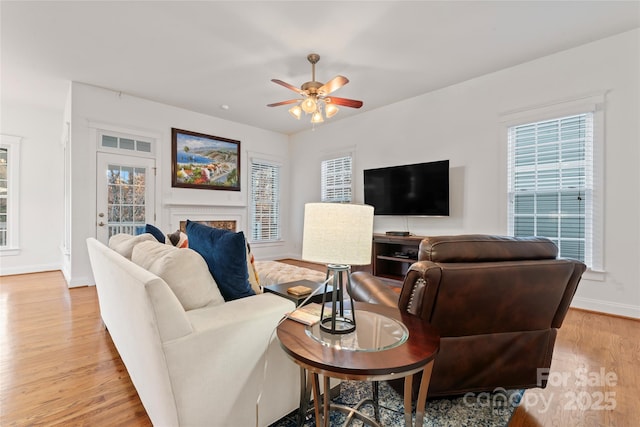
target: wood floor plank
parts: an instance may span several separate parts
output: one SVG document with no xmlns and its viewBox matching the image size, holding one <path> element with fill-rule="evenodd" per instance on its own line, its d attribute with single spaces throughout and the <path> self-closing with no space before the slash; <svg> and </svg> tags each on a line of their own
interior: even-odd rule
<svg viewBox="0 0 640 427">
<path fill-rule="evenodd" d="M 124 425 L 147 426 L 151 424 L 125 368 L 100 318 L 95 289 L 91 287 L 68 289 L 60 272 L 0 277 L 0 396 L 0 426 L 50 425 Z"/>
<path fill-rule="evenodd" d="M 95 287 L 68 289 L 60 271 L 0 277 L 0 426 L 58 425 L 71 426 L 89 425 L 94 426 L 147 426 L 151 424 L 125 368 L 100 318 Z M 543 427 L 635 426 L 640 417 L 637 397 L 640 393 L 640 321 L 571 309 L 558 335 L 551 370 L 552 380 L 547 388 L 527 390 L 509 425 L 513 427 Z M 581 375 L 595 374 L 615 374 L 616 380 L 606 384 L 580 384 Z M 289 260 L 293 264 L 324 271 L 324 266 Z M 615 408 L 605 409 L 607 395 Z M 602 396 L 603 402 L 595 402 Z M 604 407 L 598 410 L 596 403 Z"/>
<path fill-rule="evenodd" d="M 531 389 L 526 391 L 522 403 L 517 409 L 509 427 L 565 426 L 635 426 L 640 418 L 640 409 L 637 404 L 637 398 L 640 387 L 639 357 L 640 351 L 640 321 L 574 309 L 570 309 L 563 325 L 559 331 L 551 367 L 550 381 L 545 389 Z M 616 378 L 607 381 L 607 376 Z"/>
</svg>

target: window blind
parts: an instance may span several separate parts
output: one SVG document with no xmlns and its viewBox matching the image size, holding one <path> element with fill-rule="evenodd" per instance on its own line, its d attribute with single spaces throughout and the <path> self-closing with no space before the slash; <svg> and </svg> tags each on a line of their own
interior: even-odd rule
<svg viewBox="0 0 640 427">
<path fill-rule="evenodd" d="M 322 161 L 321 168 L 321 202 L 340 202 L 347 203 L 352 201 L 352 156 L 342 156 Z"/>
<path fill-rule="evenodd" d="M 18 193 L 20 172 L 20 137 L 4 135 L 0 135 L 0 255 L 15 255 L 19 253 L 19 218 L 20 220 L 19 209 L 20 203 L 19 199 L 20 193 Z"/>
<path fill-rule="evenodd" d="M 262 242 L 280 240 L 280 166 L 267 162 L 252 159 L 250 168 L 251 180 L 250 202 L 251 228 L 251 240 L 255 242 Z"/>
<path fill-rule="evenodd" d="M 5 247 L 8 243 L 8 221 L 9 221 L 7 208 L 8 204 L 8 197 L 10 194 L 9 189 L 8 170 L 9 164 L 8 159 L 9 149 L 6 147 L 0 147 L 0 247 Z"/>
<path fill-rule="evenodd" d="M 550 238 L 559 246 L 559 256 L 578 259 L 590 266 L 592 257 L 593 181 L 593 114 L 591 112 L 547 120 L 510 127 L 508 131 L 509 219 L 509 230 L 513 236 L 542 236 Z"/>
</svg>

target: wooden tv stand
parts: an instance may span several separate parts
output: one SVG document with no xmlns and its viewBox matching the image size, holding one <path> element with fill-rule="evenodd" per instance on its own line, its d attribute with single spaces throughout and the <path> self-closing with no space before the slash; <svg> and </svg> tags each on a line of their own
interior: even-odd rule
<svg viewBox="0 0 640 427">
<path fill-rule="evenodd" d="M 400 282 L 403 280 L 410 265 L 417 261 L 420 242 L 424 239 L 424 236 L 394 236 L 383 234 L 373 234 L 372 262 L 372 275 Z"/>
</svg>

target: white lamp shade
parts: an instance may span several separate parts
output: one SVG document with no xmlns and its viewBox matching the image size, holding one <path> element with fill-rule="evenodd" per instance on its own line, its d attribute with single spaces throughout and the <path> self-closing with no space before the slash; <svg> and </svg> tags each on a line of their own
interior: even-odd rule
<svg viewBox="0 0 640 427">
<path fill-rule="evenodd" d="M 302 259 L 307 261 L 330 264 L 357 265 L 366 265 L 371 263 L 371 259 L 374 207 L 367 205 L 328 203 L 308 203 L 305 205 Z"/>
</svg>

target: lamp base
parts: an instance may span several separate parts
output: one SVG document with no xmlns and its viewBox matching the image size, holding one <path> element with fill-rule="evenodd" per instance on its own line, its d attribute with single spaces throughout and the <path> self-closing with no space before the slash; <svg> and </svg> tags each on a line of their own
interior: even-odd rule
<svg viewBox="0 0 640 427">
<path fill-rule="evenodd" d="M 327 281 L 325 284 L 325 292 L 323 295 L 320 326 L 320 330 L 333 334 L 346 334 L 354 331 L 356 327 L 355 312 L 354 314 L 353 302 L 348 291 L 350 288 L 350 266 L 339 264 L 328 264 L 327 269 Z M 328 279 L 332 276 L 333 281 L 332 284 L 331 301 L 327 304 L 327 295 Z M 345 302 L 342 298 L 349 296 L 349 310 L 345 310 Z M 330 306 L 330 315 L 325 315 L 326 305 Z M 343 276 L 347 276 L 345 281 Z"/>
<path fill-rule="evenodd" d="M 323 318 L 320 324 L 320 329 L 326 332 L 334 334 L 346 334 L 352 332 L 356 329 L 356 325 L 351 319 L 343 317 L 337 317 L 333 320 L 331 317 Z M 335 319 L 335 324 L 333 323 Z"/>
</svg>

